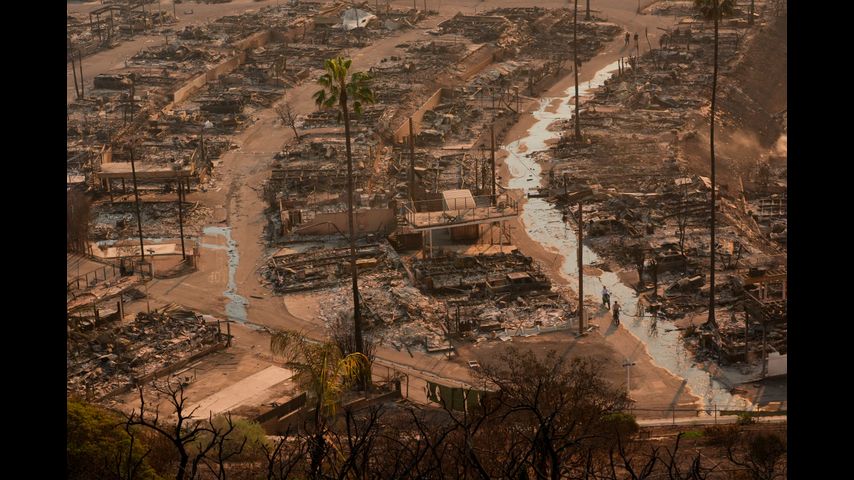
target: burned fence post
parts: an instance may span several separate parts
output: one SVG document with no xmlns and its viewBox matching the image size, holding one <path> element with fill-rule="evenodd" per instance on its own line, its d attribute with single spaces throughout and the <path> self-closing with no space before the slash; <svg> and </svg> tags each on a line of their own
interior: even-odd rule
<svg viewBox="0 0 854 480">
<path fill-rule="evenodd" d="M 414 143 L 414 130 L 412 117 L 410 115 L 409 120 L 409 142 L 410 158 L 408 174 L 409 186 L 409 193 L 410 201 L 414 202 L 415 196 L 415 189 L 414 184 L 415 180 L 414 165 L 415 156 Z"/>
<path fill-rule="evenodd" d="M 177 179 L 178 187 L 178 204 L 179 224 L 179 228 L 181 243 L 182 259 L 186 262 L 186 256 L 184 235 L 183 228 L 183 210 L 184 192 L 183 183 L 179 176 Z"/>
<path fill-rule="evenodd" d="M 78 54 L 78 64 L 80 80 L 80 98 L 83 98 L 85 96 L 84 87 L 84 81 L 82 65 L 82 54 L 79 48 L 77 52 Z"/>
<path fill-rule="evenodd" d="M 71 62 L 71 67 L 75 89 L 75 94 L 79 100 L 82 96 L 79 89 L 75 63 L 74 54 L 72 50 L 69 54 Z"/>
<path fill-rule="evenodd" d="M 578 307 L 579 329 L 579 334 L 583 333 L 584 308 L 583 297 L 583 213 L 583 202 L 579 199 L 578 206 L 578 220 L 577 224 L 578 232 L 577 258 L 578 270 L 578 288 L 579 302 Z"/>
<path fill-rule="evenodd" d="M 496 175 L 495 168 L 496 170 L 495 159 L 495 144 L 494 127 L 494 123 L 490 124 L 491 148 L 491 165 L 492 183 L 491 187 L 492 203 L 494 206 L 496 203 Z"/>
</svg>

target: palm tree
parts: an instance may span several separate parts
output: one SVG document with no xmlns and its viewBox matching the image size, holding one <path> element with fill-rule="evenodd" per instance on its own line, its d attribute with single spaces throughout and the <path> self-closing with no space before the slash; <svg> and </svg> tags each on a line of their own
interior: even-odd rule
<svg viewBox="0 0 854 480">
<path fill-rule="evenodd" d="M 710 161 L 711 195 L 710 236 L 710 285 L 708 323 L 715 324 L 715 263 L 716 265 L 715 250 L 715 198 L 716 194 L 715 159 L 715 143 L 714 143 L 716 104 L 716 93 L 718 70 L 718 53 L 719 21 L 720 14 L 719 7 L 719 0 L 711 0 L 712 6 L 712 14 L 714 22 L 714 45 L 712 86 L 710 114 Z M 722 0 L 725 2 L 730 0 Z"/>
<path fill-rule="evenodd" d="M 715 11 L 717 11 L 719 16 L 729 16 L 734 13 L 735 5 L 735 0 L 694 0 L 695 7 L 704 19 L 711 19 Z"/>
<path fill-rule="evenodd" d="M 334 417 L 343 392 L 361 379 L 366 371 L 370 371 L 368 358 L 359 351 L 345 356 L 336 345 L 329 343 L 313 343 L 297 332 L 274 332 L 271 338 L 270 348 L 273 354 L 284 356 L 287 367 L 293 370 L 296 383 L 303 389 L 314 405 L 314 433 L 310 448 L 312 478 L 317 478 L 322 460 L 326 453 L 328 445 L 326 438 L 329 418 Z"/>
<path fill-rule="evenodd" d="M 351 264 L 354 313 L 354 323 L 356 347 L 358 352 L 364 353 L 358 286 L 358 278 L 356 266 L 356 238 L 353 203 L 353 172 L 349 115 L 350 101 L 356 115 L 360 115 L 362 103 L 374 103 L 375 99 L 373 92 L 369 88 L 370 76 L 363 72 L 356 72 L 348 75 L 352 60 L 338 57 L 334 59 L 327 59 L 324 65 L 326 72 L 317 81 L 323 88 L 312 94 L 317 106 L 323 108 L 339 108 L 339 122 L 343 117 L 345 132 L 348 179 L 347 184 L 348 224 L 350 235 Z"/>
<path fill-rule="evenodd" d="M 573 54 L 574 62 L 575 98 L 575 140 L 577 141 L 581 140 L 580 122 L 579 113 L 579 82 L 578 73 L 579 65 L 577 53 L 578 48 L 577 35 L 577 24 L 578 4 L 578 0 L 575 0 L 574 6 L 573 27 Z"/>
<path fill-rule="evenodd" d="M 274 332 L 271 338 L 271 350 L 274 355 L 279 355 L 285 358 L 287 367 L 294 371 L 296 383 L 312 397 L 317 407 L 317 414 L 323 416 L 333 416 L 343 391 L 352 386 L 370 362 L 364 354 L 357 352 L 344 356 L 336 344 L 311 342 L 299 333 L 290 331 Z"/>
</svg>

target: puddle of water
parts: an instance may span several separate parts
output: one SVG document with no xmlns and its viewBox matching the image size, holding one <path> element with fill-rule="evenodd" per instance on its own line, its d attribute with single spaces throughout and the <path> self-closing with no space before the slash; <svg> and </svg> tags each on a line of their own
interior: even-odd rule
<svg viewBox="0 0 854 480">
<path fill-rule="evenodd" d="M 727 385 L 693 362 L 691 353 L 685 348 L 679 331 L 668 331 L 668 325 L 658 324 L 652 325 L 656 320 L 649 317 L 631 317 L 637 310 L 637 296 L 632 288 L 622 283 L 615 272 L 603 272 L 598 276 L 584 275 L 584 291 L 598 295 L 604 284 L 612 293 L 612 298 L 620 302 L 625 318 L 620 324 L 644 343 L 655 364 L 664 368 L 686 381 L 692 392 L 700 397 L 705 409 L 716 405 L 720 409 L 748 409 L 751 402 L 730 394 Z M 565 91 L 555 113 L 545 111 L 555 98 L 542 98 L 537 112 L 532 113 L 536 121 L 526 136 L 503 147 L 508 154 L 506 163 L 512 177 L 509 182 L 509 188 L 520 189 L 524 192 L 541 187 L 542 167 L 532 158 L 534 153 L 548 149 L 547 141 L 560 138 L 560 132 L 547 131 L 547 127 L 555 121 L 573 118 L 574 85 Z M 577 236 L 574 227 L 563 220 L 562 213 L 543 198 L 529 198 L 524 205 L 521 218 L 528 234 L 546 248 L 563 256 L 561 273 L 576 286 L 578 270 L 576 263 Z M 584 97 L 590 95 L 592 89 L 600 87 L 618 67 L 615 62 L 598 71 L 585 88 L 579 88 L 579 96 Z M 582 247 L 583 262 L 588 265 L 599 261 L 599 257 L 587 246 Z M 607 334 L 610 325 L 602 325 L 603 334 Z"/>
<path fill-rule="evenodd" d="M 214 235 L 223 236 L 226 240 L 226 245 L 219 245 L 203 243 L 202 247 L 211 249 L 226 250 L 228 257 L 228 279 L 227 288 L 223 295 L 230 300 L 225 307 L 226 315 L 229 320 L 236 321 L 243 323 L 247 323 L 247 315 L 246 306 L 248 302 L 245 298 L 237 294 L 236 281 L 235 279 L 237 268 L 239 264 L 239 252 L 237 248 L 237 242 L 231 238 L 231 231 L 230 227 L 207 226 L 203 229 L 203 233 L 207 235 Z"/>
</svg>

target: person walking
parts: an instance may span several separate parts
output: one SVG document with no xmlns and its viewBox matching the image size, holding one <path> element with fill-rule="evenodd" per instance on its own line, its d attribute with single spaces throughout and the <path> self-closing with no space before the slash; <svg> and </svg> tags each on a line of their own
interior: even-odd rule
<svg viewBox="0 0 854 480">
<path fill-rule="evenodd" d="M 603 285 L 602 292 L 602 298 L 603 306 L 605 306 L 609 311 L 611 307 L 610 302 L 610 294 L 606 286 Z"/>
<path fill-rule="evenodd" d="M 614 324 L 618 326 L 620 323 L 619 319 L 621 308 L 617 300 L 613 303 L 612 315 L 614 322 Z"/>
<path fill-rule="evenodd" d="M 630 33 L 628 32 L 626 32 L 625 37 L 625 46 L 628 46 L 630 41 Z"/>
</svg>

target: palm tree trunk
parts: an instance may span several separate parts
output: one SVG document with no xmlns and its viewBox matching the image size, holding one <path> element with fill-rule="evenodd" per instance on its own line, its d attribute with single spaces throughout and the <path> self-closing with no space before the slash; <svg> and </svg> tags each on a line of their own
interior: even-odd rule
<svg viewBox="0 0 854 480">
<path fill-rule="evenodd" d="M 719 21 L 718 0 L 713 0 L 714 36 L 713 71 L 710 122 L 710 130 L 711 192 L 710 241 L 710 249 L 711 253 L 710 262 L 710 292 L 708 321 L 714 324 L 715 320 L 715 234 L 715 194 L 716 188 L 715 165 L 715 143 L 714 143 L 716 103 L 716 93 L 718 69 L 718 25 Z"/>
<path fill-rule="evenodd" d="M 575 0 L 574 6 L 573 29 L 573 54 L 574 64 L 575 96 L 575 140 L 580 141 L 581 137 L 579 111 L 579 82 L 578 71 L 579 65 L 577 53 L 578 48 L 577 35 L 577 24 L 578 4 L 578 0 Z"/>
<path fill-rule="evenodd" d="M 353 192 L 353 169 L 351 149 L 351 140 L 349 118 L 346 89 L 341 88 L 341 106 L 344 120 L 348 176 L 347 183 L 348 224 L 350 235 L 350 248 L 353 298 L 354 312 L 354 334 L 357 352 L 365 354 L 363 344 L 359 292 L 358 289 L 358 279 L 356 249 L 356 237 L 354 217 Z"/>
</svg>

